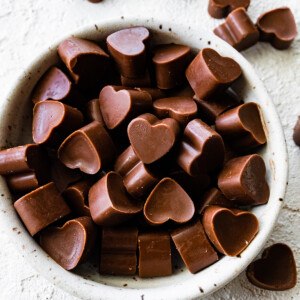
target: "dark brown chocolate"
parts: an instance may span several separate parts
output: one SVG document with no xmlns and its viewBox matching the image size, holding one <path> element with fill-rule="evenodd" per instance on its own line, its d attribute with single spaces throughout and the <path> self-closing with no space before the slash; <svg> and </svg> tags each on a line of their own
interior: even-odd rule
<svg viewBox="0 0 300 300">
<path fill-rule="evenodd" d="M 294 142 L 300 147 L 300 117 L 299 115 L 298 120 L 294 128 L 293 137 Z"/>
<path fill-rule="evenodd" d="M 130 88 L 139 87 L 151 87 L 151 79 L 150 74 L 148 70 L 147 69 L 144 75 L 137 78 L 128 78 L 121 75 L 121 82 L 122 86 L 127 87 L 132 87 Z"/>
<path fill-rule="evenodd" d="M 240 7 L 247 9 L 250 4 L 250 0 L 209 0 L 209 2 L 208 11 L 212 18 L 223 18 L 227 16 L 230 12 Z"/>
<path fill-rule="evenodd" d="M 134 88 L 139 91 L 142 91 L 147 92 L 151 95 L 152 99 L 152 101 L 154 101 L 158 99 L 163 98 L 166 96 L 164 92 L 161 90 L 157 88 L 138 87 Z"/>
<path fill-rule="evenodd" d="M 98 98 L 88 101 L 85 107 L 84 116 L 88 123 L 95 121 L 99 122 L 102 126 L 105 126 L 101 112 L 100 108 L 99 99 Z"/>
</svg>

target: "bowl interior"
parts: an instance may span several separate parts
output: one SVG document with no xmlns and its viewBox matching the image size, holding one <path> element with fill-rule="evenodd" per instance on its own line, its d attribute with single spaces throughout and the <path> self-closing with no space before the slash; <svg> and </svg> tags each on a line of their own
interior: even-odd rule
<svg viewBox="0 0 300 300">
<path fill-rule="evenodd" d="M 270 188 L 270 201 L 266 204 L 252 209 L 253 213 L 257 216 L 260 226 L 258 235 L 240 257 L 224 257 L 218 262 L 194 275 L 190 274 L 179 258 L 174 257 L 176 267 L 172 276 L 159 278 L 141 279 L 136 276 L 132 277 L 110 276 L 98 275 L 98 254 L 89 262 L 79 267 L 73 272 L 65 271 L 50 258 L 29 235 L 15 213 L 12 203 L 12 199 L 4 179 L 0 178 L 1 197 L 0 206 L 0 220 L 4 227 L 11 235 L 17 247 L 33 266 L 48 279 L 74 295 L 84 299 L 97 299 L 101 298 L 110 299 L 158 299 L 189 299 L 206 295 L 214 291 L 227 283 L 235 277 L 249 264 L 262 248 L 274 225 L 281 207 L 287 180 L 287 158 L 285 141 L 280 122 L 275 109 L 262 84 L 249 64 L 239 53 L 211 33 L 201 32 L 197 29 L 178 24 L 171 24 L 150 18 L 148 19 L 119 19 L 91 26 L 73 35 L 103 42 L 108 34 L 122 28 L 140 25 L 145 26 L 151 30 L 153 43 L 180 43 L 190 46 L 196 54 L 201 48 L 210 47 L 218 51 L 221 55 L 231 57 L 239 63 L 243 71 L 243 78 L 232 88 L 242 97 L 245 102 L 257 102 L 261 107 L 265 122 L 264 126 L 267 134 L 268 143 L 257 152 L 265 159 L 267 170 L 267 178 Z M 34 61 L 34 62 L 17 81 L 6 101 L 2 102 L 0 109 L 1 118 L 0 131 L 0 146 L 4 148 L 27 143 L 31 141 L 32 106 L 30 96 L 32 89 L 42 74 L 51 66 L 60 62 L 56 51 L 58 42 Z"/>
</svg>

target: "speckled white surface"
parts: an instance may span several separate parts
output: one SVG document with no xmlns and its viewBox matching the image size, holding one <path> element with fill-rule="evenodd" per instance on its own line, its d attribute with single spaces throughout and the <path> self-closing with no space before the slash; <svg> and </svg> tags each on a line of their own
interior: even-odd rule
<svg viewBox="0 0 300 300">
<path fill-rule="evenodd" d="M 222 21 L 210 18 L 206 11 L 207 0 L 105 0 L 101 3 L 95 4 L 90 3 L 86 0 L 0 0 L 0 56 L 1 60 L 0 79 L 0 100 L 4 98 L 16 76 L 20 74 L 36 54 L 45 49 L 58 38 L 79 27 L 97 22 L 112 17 L 126 17 L 134 15 L 152 17 L 156 19 L 168 17 L 171 21 L 189 24 L 201 28 L 212 29 Z M 289 183 L 285 203 L 276 227 L 268 243 L 284 242 L 291 246 L 294 252 L 298 267 L 298 274 L 300 271 L 300 149 L 295 146 L 292 140 L 292 130 L 300 111 L 300 37 L 298 36 L 290 49 L 283 51 L 277 51 L 267 44 L 260 43 L 243 53 L 248 60 L 252 63 L 259 76 L 263 81 L 280 114 L 286 137 L 288 146 L 290 165 Z M 76 299 L 51 284 L 34 271 L 31 267 L 14 248 L 13 244 L 9 240 L 6 233 L 0 227 L 0 299 L 20 299 L 24 300 L 45 299 Z M 266 291 L 253 287 L 247 280 L 245 274 L 241 274 L 238 278 L 207 299 L 300 299 L 300 287 L 298 275 L 298 284 L 294 289 L 283 292 L 274 292 Z M 300 5 L 299 0 L 252 0 L 248 12 L 254 21 L 263 12 L 281 6 L 289 6 L 294 12 L 298 27 L 300 30 Z"/>
</svg>

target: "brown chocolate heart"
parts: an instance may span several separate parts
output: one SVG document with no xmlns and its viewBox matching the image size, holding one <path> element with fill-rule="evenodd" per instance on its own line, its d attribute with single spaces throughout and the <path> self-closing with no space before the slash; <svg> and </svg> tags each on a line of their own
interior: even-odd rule
<svg viewBox="0 0 300 300">
<path fill-rule="evenodd" d="M 147 221 L 152 225 L 160 225 L 170 220 L 180 224 L 188 222 L 193 216 L 195 211 L 194 205 L 191 199 L 188 195 L 177 182 L 170 178 L 166 177 L 159 182 L 155 187 L 147 199 L 144 208 L 144 215 Z"/>
<path fill-rule="evenodd" d="M 180 128 L 178 122 L 171 118 L 160 120 L 155 116 L 151 114 L 147 113 L 132 120 L 128 126 L 128 136 L 132 146 L 137 155 L 143 162 L 147 164 L 155 162 L 169 152 L 176 142 L 180 132 Z"/>
<path fill-rule="evenodd" d="M 262 255 L 262 258 L 255 261 L 250 264 L 246 272 L 248 280 L 254 285 L 264 289 L 272 290 L 281 291 L 293 288 L 297 282 L 297 276 L 296 265 L 292 250 L 286 245 L 281 243 L 277 243 L 265 249 Z"/>
<path fill-rule="evenodd" d="M 255 215 L 249 212 L 236 209 L 229 209 L 217 206 L 210 206 L 205 209 L 202 221 L 205 231 L 210 240 L 219 252 L 229 256 L 236 256 L 246 249 L 258 232 L 259 223 Z"/>
<path fill-rule="evenodd" d="M 250 4 L 250 0 L 210 0 L 209 2 L 208 11 L 211 16 L 215 18 L 223 18 L 227 16 L 230 12 L 240 7 L 247 9 Z"/>
<path fill-rule="evenodd" d="M 49 255 L 53 259 L 66 270 L 71 270 L 88 259 L 95 245 L 97 234 L 97 228 L 90 217 L 86 216 L 68 221 L 61 227 L 49 227 L 42 232 L 40 236 L 40 245 Z"/>
</svg>

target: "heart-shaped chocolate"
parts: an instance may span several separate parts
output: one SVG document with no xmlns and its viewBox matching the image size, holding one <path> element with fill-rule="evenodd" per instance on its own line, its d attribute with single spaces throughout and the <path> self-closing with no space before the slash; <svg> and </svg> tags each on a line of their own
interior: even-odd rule
<svg viewBox="0 0 300 300">
<path fill-rule="evenodd" d="M 101 91 L 99 96 L 99 100 L 101 112 L 105 123 L 108 129 L 114 129 L 127 122 L 138 115 L 151 109 L 152 103 L 152 98 L 149 93 L 119 86 L 105 86 Z"/>
<path fill-rule="evenodd" d="M 210 0 L 209 2 L 208 11 L 210 15 L 214 18 L 223 18 L 227 16 L 230 12 L 240 7 L 247 9 L 250 4 L 250 0 Z"/>
<path fill-rule="evenodd" d="M 245 250 L 256 235 L 258 231 L 259 225 L 258 221 L 255 215 L 249 212 L 236 209 L 230 209 L 217 206 L 208 206 L 204 212 L 202 222 L 206 233 L 210 240 L 218 251 L 229 256 L 236 256 Z"/>
<path fill-rule="evenodd" d="M 196 95 L 201 99 L 208 99 L 212 95 L 223 91 L 242 75 L 242 71 L 238 63 L 235 62 L 232 58 L 220 56 L 216 51 L 210 48 L 203 48 L 191 63 L 186 70 L 186 76 Z"/>
<path fill-rule="evenodd" d="M 62 163 L 69 168 L 74 169 L 79 168 L 83 172 L 89 174 L 95 174 L 104 166 L 109 164 L 113 159 L 115 155 L 115 148 L 112 140 L 107 132 L 101 124 L 95 121 L 70 134 L 60 146 L 58 150 L 58 156 Z"/>
<path fill-rule="evenodd" d="M 166 177 L 159 182 L 152 191 L 145 203 L 144 208 L 144 215 L 147 221 L 152 225 L 160 225 L 170 220 L 180 224 L 188 222 L 194 215 L 195 209 L 194 205 L 191 199 L 188 195 L 183 189 L 177 182 L 170 178 Z"/>
<path fill-rule="evenodd" d="M 95 121 L 99 122 L 102 126 L 106 126 L 105 125 L 101 112 L 98 97 L 87 102 L 85 106 L 84 114 L 85 120 L 89 123 Z"/>
<path fill-rule="evenodd" d="M 293 135 L 293 139 L 296 145 L 298 145 L 300 148 L 300 116 L 299 116 L 296 124 L 295 125 Z"/>
<path fill-rule="evenodd" d="M 253 284 L 261 288 L 270 290 L 281 291 L 293 288 L 297 282 L 297 276 L 296 265 L 292 250 L 286 245 L 281 243 L 277 243 L 265 249 L 262 255 L 262 258 L 255 261 L 250 264 L 246 272 L 248 280 Z"/>
<path fill-rule="evenodd" d="M 278 8 L 267 12 L 263 14 L 258 18 L 257 22 L 257 26 L 260 32 L 260 39 L 263 41 L 267 41 L 271 43 L 274 48 L 280 49 L 284 49 L 288 48 L 295 38 L 297 34 L 297 28 L 294 16 L 290 9 L 287 7 L 281 7 L 283 8 Z"/>
<path fill-rule="evenodd" d="M 174 145 L 178 138 L 180 132 L 180 128 L 178 122 L 171 118 L 160 120 L 155 116 L 151 114 L 147 113 L 132 120 L 128 126 L 128 136 L 131 144 L 134 150 L 137 155 L 144 163 L 149 164 L 155 162 L 169 152 Z"/>
<path fill-rule="evenodd" d="M 71 270 L 88 259 L 95 245 L 97 234 L 97 228 L 90 217 L 85 216 L 68 221 L 61 227 L 49 227 L 42 232 L 40 236 L 40 245 L 49 255 L 53 259 L 66 270 Z"/>
<path fill-rule="evenodd" d="M 192 98 L 186 97 L 172 97 L 168 98 L 164 98 L 156 100 L 153 104 L 155 115 L 159 118 L 163 118 L 170 117 L 174 119 L 184 126 L 193 119 L 197 116 L 197 106 L 195 102 Z"/>
</svg>

